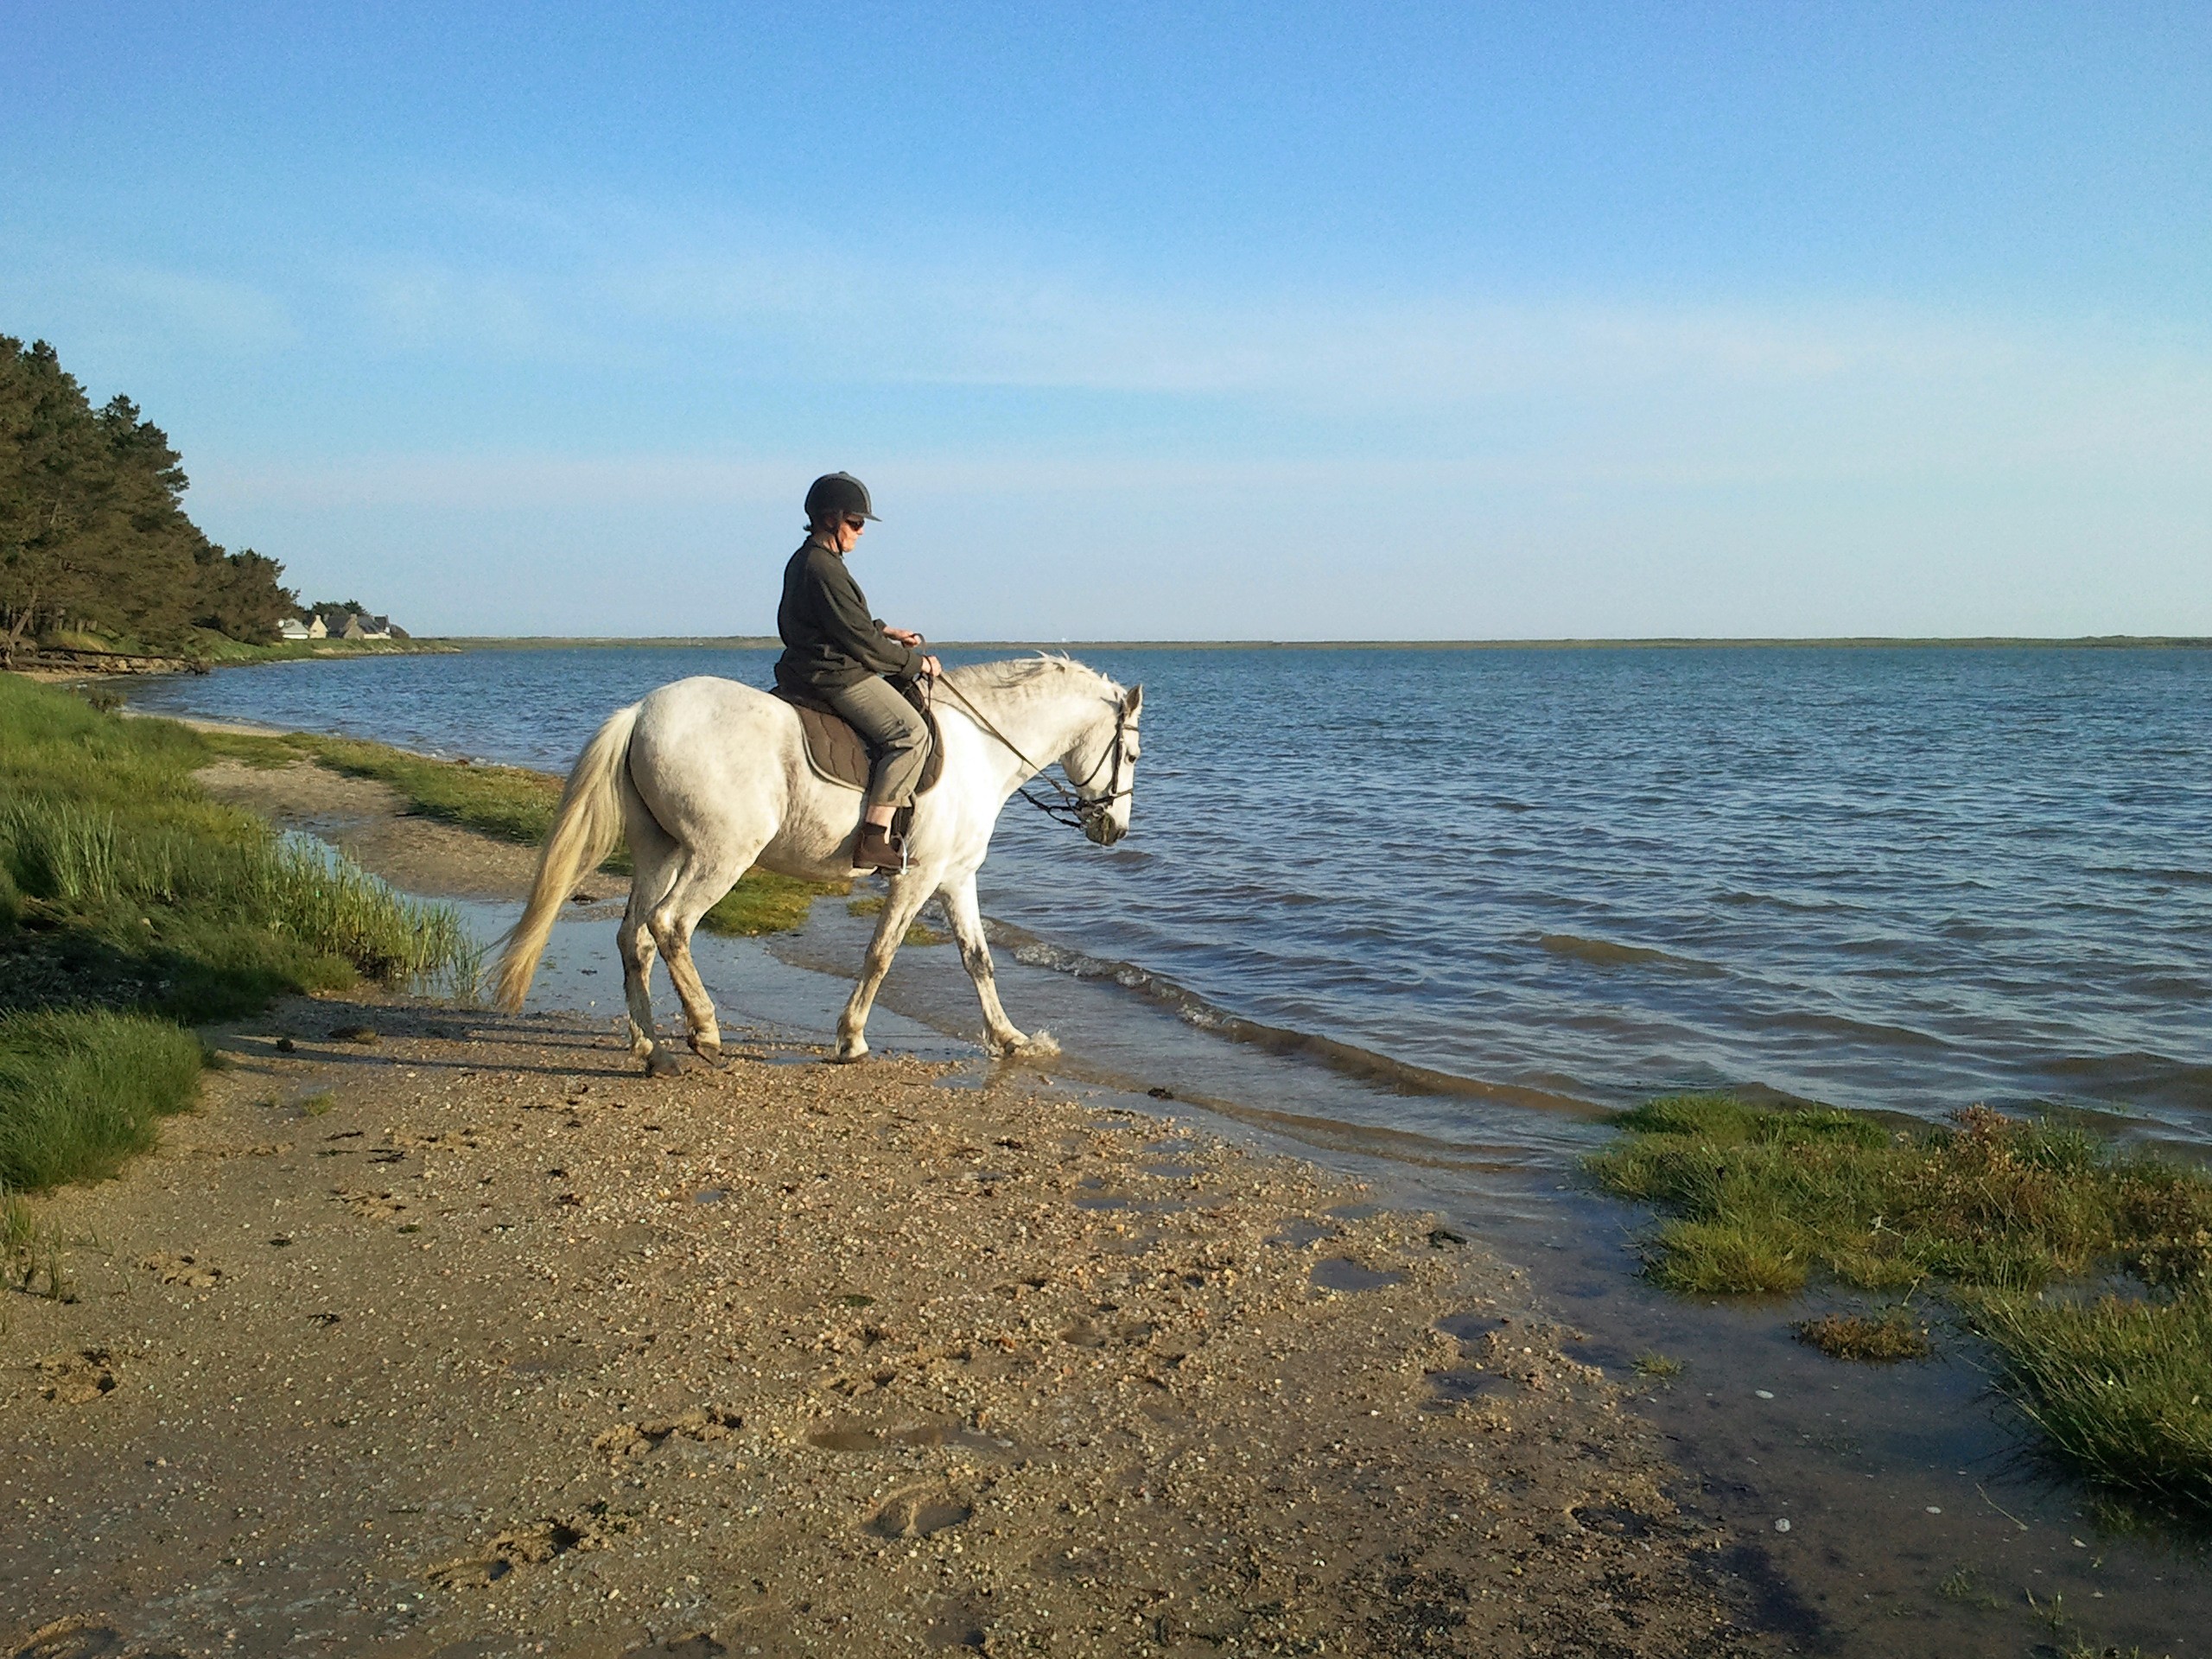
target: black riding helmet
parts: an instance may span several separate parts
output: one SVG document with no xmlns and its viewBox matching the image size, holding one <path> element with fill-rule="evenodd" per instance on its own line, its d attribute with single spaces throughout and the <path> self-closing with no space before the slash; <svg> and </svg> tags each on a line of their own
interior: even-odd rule
<svg viewBox="0 0 2212 1659">
<path fill-rule="evenodd" d="M 871 501 L 866 485 L 850 474 L 842 471 L 818 477 L 809 488 L 804 505 L 810 524 L 830 514 L 851 515 L 874 521 Z"/>
</svg>

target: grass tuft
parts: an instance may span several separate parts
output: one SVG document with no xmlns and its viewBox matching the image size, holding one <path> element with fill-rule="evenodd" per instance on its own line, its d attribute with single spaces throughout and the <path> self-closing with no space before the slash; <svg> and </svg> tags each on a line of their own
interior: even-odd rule
<svg viewBox="0 0 2212 1659">
<path fill-rule="evenodd" d="M 2212 1295 L 2202 1287 L 2173 1300 L 2134 1300 L 2109 1294 L 2083 1304 L 2018 1293 L 1991 1293 L 1968 1300 L 1967 1317 L 1999 1351 L 2002 1389 L 2059 1455 L 2110 1484 L 2166 1505 L 2212 1516 Z"/>
<path fill-rule="evenodd" d="M 0 1184 L 28 1191 L 111 1174 L 125 1159 L 153 1146 L 156 1119 L 188 1108 L 194 1097 L 203 1052 L 196 1036 L 168 1021 L 143 1015 L 83 1009 L 0 1014 Z"/>
<path fill-rule="evenodd" d="M 2075 1128 L 1968 1107 L 1943 1125 L 1898 1130 L 1867 1116 L 1821 1109 L 1774 1109 L 1709 1093 L 1659 1098 L 1616 1120 L 1624 1137 L 1587 1163 L 1602 1185 L 1666 1212 L 1646 1251 L 1646 1273 L 1670 1290 L 1697 1294 L 1789 1294 L 1818 1276 L 1864 1290 L 1948 1284 L 1972 1325 L 1997 1349 L 1999 1385 L 2058 1455 L 2112 1489 L 2212 1516 L 2212 1182 L 2202 1171 L 2111 1147 Z M 1799 1338 L 1838 1357 L 1882 1362 L 1925 1354 L 1927 1332 L 1900 1309 L 1878 1319 L 1834 1316 L 1798 1324 Z M 2084 1301 L 2046 1294 L 2050 1286 L 2113 1267 L 2134 1274 L 2147 1294 Z"/>
<path fill-rule="evenodd" d="M 1835 1358 L 1875 1363 L 1891 1363 L 1926 1358 L 1933 1351 L 1927 1330 L 1902 1308 L 1892 1308 L 1878 1317 L 1834 1314 L 1796 1323 L 1791 1328 L 1797 1339 Z"/>
</svg>

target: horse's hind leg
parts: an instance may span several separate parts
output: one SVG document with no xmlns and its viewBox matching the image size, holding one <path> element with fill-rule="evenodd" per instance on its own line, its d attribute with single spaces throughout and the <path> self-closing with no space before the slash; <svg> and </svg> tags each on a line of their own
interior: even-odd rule
<svg viewBox="0 0 2212 1659">
<path fill-rule="evenodd" d="M 632 1052 L 645 1063 L 649 1072 L 664 1073 L 676 1068 L 675 1056 L 658 1054 L 652 992 L 652 972 L 656 953 L 656 936 L 650 925 L 652 912 L 668 890 L 682 849 L 648 816 L 641 811 L 629 814 L 626 831 L 632 853 L 633 873 L 630 896 L 617 938 L 623 967 Z"/>
<path fill-rule="evenodd" d="M 869 1052 L 864 1032 L 874 999 L 911 924 L 932 890 L 932 883 L 911 868 L 907 873 L 890 879 L 885 903 L 865 956 L 863 971 L 838 1022 L 837 1059 L 855 1062 Z"/>
<path fill-rule="evenodd" d="M 643 901 L 635 885 L 618 933 L 618 948 L 623 966 L 625 996 L 628 1014 L 632 1052 L 638 1058 L 651 1062 L 655 1041 L 651 982 L 656 944 L 645 922 Z"/>
<path fill-rule="evenodd" d="M 701 981 L 690 944 L 697 921 L 734 887 L 758 852 L 758 848 L 723 850 L 711 862 L 695 851 L 687 855 L 686 868 L 647 918 L 647 925 L 663 955 L 685 1013 L 690 1047 L 710 1064 L 720 1060 L 721 1041 L 715 1009 Z"/>
<path fill-rule="evenodd" d="M 986 1025 L 988 1046 L 1000 1054 L 1012 1054 L 1032 1046 L 1031 1039 L 1010 1022 L 996 991 L 995 969 L 978 908 L 973 871 L 942 888 L 944 906 L 966 967 L 976 987 Z"/>
</svg>

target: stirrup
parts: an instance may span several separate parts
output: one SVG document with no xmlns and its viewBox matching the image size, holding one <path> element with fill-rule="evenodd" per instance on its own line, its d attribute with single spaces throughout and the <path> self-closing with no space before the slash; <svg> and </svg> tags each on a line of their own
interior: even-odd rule
<svg viewBox="0 0 2212 1659">
<path fill-rule="evenodd" d="M 882 872 L 893 874 L 904 873 L 908 865 L 906 839 L 880 826 L 864 823 L 856 839 L 852 861 L 856 868 Z"/>
</svg>

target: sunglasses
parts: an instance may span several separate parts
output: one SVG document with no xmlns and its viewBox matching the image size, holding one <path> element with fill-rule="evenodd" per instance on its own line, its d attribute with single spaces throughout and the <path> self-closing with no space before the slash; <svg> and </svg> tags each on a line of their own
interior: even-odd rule
<svg viewBox="0 0 2212 1659">
<path fill-rule="evenodd" d="M 844 524 L 847 528 L 856 532 L 862 531 L 866 521 L 861 518 L 849 515 L 844 518 Z"/>
</svg>

